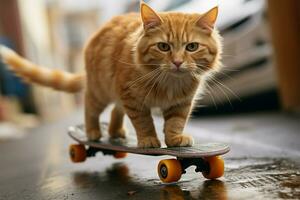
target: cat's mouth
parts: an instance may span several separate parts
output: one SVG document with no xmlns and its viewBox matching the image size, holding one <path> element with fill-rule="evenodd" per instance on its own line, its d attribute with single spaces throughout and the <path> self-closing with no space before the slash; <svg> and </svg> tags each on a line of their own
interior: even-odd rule
<svg viewBox="0 0 300 200">
<path fill-rule="evenodd" d="M 188 71 L 186 69 L 178 68 L 176 69 L 171 69 L 170 71 L 173 73 L 184 73 Z"/>
<path fill-rule="evenodd" d="M 179 68 L 175 69 L 169 69 L 168 71 L 170 75 L 178 77 L 187 75 L 188 73 L 189 75 L 189 70 L 182 68 Z"/>
</svg>

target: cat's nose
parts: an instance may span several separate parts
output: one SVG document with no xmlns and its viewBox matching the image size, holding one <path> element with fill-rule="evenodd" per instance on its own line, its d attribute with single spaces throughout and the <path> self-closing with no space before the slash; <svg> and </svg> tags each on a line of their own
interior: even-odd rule
<svg viewBox="0 0 300 200">
<path fill-rule="evenodd" d="M 172 62 L 174 63 L 173 64 L 178 68 L 182 65 L 183 62 L 181 61 L 176 60 Z"/>
</svg>

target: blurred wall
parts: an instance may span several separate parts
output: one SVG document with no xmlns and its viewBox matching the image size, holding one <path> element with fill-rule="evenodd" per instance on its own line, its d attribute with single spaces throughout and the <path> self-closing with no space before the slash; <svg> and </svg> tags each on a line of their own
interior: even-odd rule
<svg viewBox="0 0 300 200">
<path fill-rule="evenodd" d="M 1 0 L 0 3 L 0 11 L 1 15 L 0 20 L 0 34 L 5 37 L 6 37 L 12 41 L 14 41 L 14 43 L 16 51 L 22 55 L 24 54 L 23 44 L 23 40 L 22 35 L 20 18 L 19 11 L 18 1 L 16 0 Z"/>
<path fill-rule="evenodd" d="M 300 0 L 287 0 L 283 1 L 279 0 L 269 0 L 269 12 L 272 30 L 273 42 L 275 48 L 275 52 L 277 64 L 277 74 L 279 78 L 279 87 L 281 95 L 281 99 L 283 104 L 284 109 L 290 111 L 295 111 L 300 112 L 300 58 L 299 60 L 300 52 Z"/>
</svg>

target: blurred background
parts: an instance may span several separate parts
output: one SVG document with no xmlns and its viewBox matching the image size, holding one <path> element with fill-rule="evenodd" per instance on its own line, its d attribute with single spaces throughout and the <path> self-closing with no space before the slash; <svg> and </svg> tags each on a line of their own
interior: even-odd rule
<svg viewBox="0 0 300 200">
<path fill-rule="evenodd" d="M 275 1 L 253 0 L 164 0 L 146 0 L 148 4 L 158 11 L 204 12 L 216 5 L 219 5 L 220 11 L 217 26 L 224 39 L 224 51 L 223 60 L 225 67 L 210 83 L 206 94 L 200 102 L 193 116 L 198 117 L 209 115 L 224 115 L 246 112 L 256 112 L 269 110 L 295 112 L 299 111 L 299 98 L 300 84 L 298 79 L 299 75 L 299 62 L 295 59 L 300 52 L 296 44 L 300 44 L 299 37 L 300 33 L 298 21 L 285 14 L 287 12 L 292 15 L 287 9 L 293 9 L 292 4 L 280 5 L 280 1 Z M 0 0 L 0 43 L 10 47 L 33 62 L 52 68 L 57 68 L 73 72 L 84 70 L 82 51 L 85 42 L 92 33 L 113 16 L 123 13 L 139 10 L 139 0 L 133 0 L 88 0 L 25 0 Z M 45 88 L 31 85 L 24 82 L 7 71 L 4 64 L 0 62 L 0 132 L 4 136 L 10 132 L 17 132 L 16 127 L 33 127 L 44 121 L 58 120 L 66 116 L 82 106 L 82 97 L 61 93 Z M 288 50 L 293 50 L 293 55 L 287 54 Z"/>
<path fill-rule="evenodd" d="M 182 177 L 182 181 L 169 185 L 161 184 L 155 172 L 156 165 L 162 157 L 146 156 L 131 154 L 123 160 L 116 160 L 110 156 L 97 155 L 83 163 L 76 165 L 70 162 L 68 155 L 69 145 L 75 142 L 67 134 L 67 128 L 83 122 L 82 94 L 72 95 L 29 84 L 21 80 L 8 71 L 6 65 L 0 62 L 0 199 L 146 199 L 223 199 L 300 199 L 300 119 L 300 0 L 145 0 L 149 5 L 158 11 L 204 12 L 219 4 L 219 15 L 217 26 L 224 38 L 223 70 L 210 81 L 206 92 L 184 130 L 201 143 L 214 142 L 229 143 L 231 151 L 225 155 L 225 176 L 217 180 L 206 180 L 194 172 L 192 166 Z M 88 37 L 113 16 L 123 13 L 139 10 L 139 0 L 0 0 L 0 43 L 8 46 L 35 63 L 52 68 L 75 72 L 84 70 L 82 50 Z M 154 117 L 155 125 L 160 137 L 164 125 L 160 117 Z M 110 112 L 104 112 L 102 121 L 108 121 Z"/>
</svg>

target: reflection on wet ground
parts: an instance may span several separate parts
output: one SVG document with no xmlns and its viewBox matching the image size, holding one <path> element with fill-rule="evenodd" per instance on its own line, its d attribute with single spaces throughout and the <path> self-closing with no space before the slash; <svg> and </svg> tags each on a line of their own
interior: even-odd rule
<svg viewBox="0 0 300 200">
<path fill-rule="evenodd" d="M 106 194 L 110 198 L 122 199 L 126 198 L 141 199 L 151 199 L 170 200 L 193 199 L 227 199 L 227 193 L 224 181 L 218 180 L 207 180 L 202 183 L 198 181 L 192 182 L 184 181 L 179 183 L 169 184 L 163 184 L 158 181 L 158 179 L 151 179 L 142 183 L 137 182 L 134 177 L 130 175 L 129 169 L 126 164 L 120 163 L 116 163 L 105 171 L 105 173 L 97 173 L 77 172 L 73 174 L 73 180 L 78 190 L 87 190 L 90 191 L 89 196 L 95 198 L 97 197 L 105 200 Z M 82 198 L 82 191 L 80 191 L 80 195 Z M 189 188 L 190 184 L 192 186 L 190 191 Z M 90 189 L 94 187 L 94 191 Z M 111 193 L 115 193 L 115 195 L 111 195 Z"/>
<path fill-rule="evenodd" d="M 137 176 L 144 176 L 140 174 L 131 173 L 128 165 L 121 163 L 116 163 L 106 169 L 105 172 L 74 172 L 71 179 L 76 187 L 74 192 L 72 192 L 72 196 L 76 199 L 76 193 L 82 198 L 85 193 L 87 197 L 106 199 L 114 198 L 151 199 L 169 200 L 194 199 L 216 199 L 220 200 L 233 199 L 300 199 L 300 175 L 299 166 L 289 160 L 283 159 L 277 159 L 273 160 L 267 159 L 259 159 L 244 158 L 240 159 L 232 159 L 226 160 L 227 166 L 225 177 L 219 180 L 204 180 L 199 177 L 173 184 L 162 184 L 156 179 L 151 179 L 141 182 Z M 191 169 L 188 175 L 195 176 Z"/>
<path fill-rule="evenodd" d="M 256 199 L 275 199 L 279 198 L 288 199 L 300 199 L 300 173 L 299 166 L 295 163 L 286 159 L 277 159 L 273 160 L 269 159 L 235 159 L 227 161 L 233 163 L 238 163 L 237 168 L 228 166 L 229 168 L 227 171 L 226 179 L 226 183 L 229 189 L 231 197 L 250 198 L 254 195 Z"/>
<path fill-rule="evenodd" d="M 223 200 L 240 199 L 244 200 L 253 199 L 300 199 L 300 166 L 299 119 L 277 114 L 269 115 L 237 116 L 235 117 L 194 121 L 187 127 L 187 131 L 195 136 L 199 136 L 202 142 L 214 141 L 219 142 L 229 142 L 232 151 L 225 155 L 225 176 L 218 180 L 205 180 L 200 173 L 196 174 L 191 166 L 177 184 L 162 184 L 156 173 L 156 167 L 159 160 L 171 157 L 155 157 L 130 154 L 126 159 L 116 160 L 110 156 L 104 156 L 100 153 L 94 158 L 88 159 L 84 163 L 74 164 L 70 162 L 67 154 L 69 144 L 74 142 L 65 134 L 67 126 L 79 123 L 82 119 L 67 119 L 58 123 L 37 128 L 25 138 L 13 142 L 1 143 L 0 148 L 0 200 L 24 199 L 33 200 L 70 199 L 74 200 L 93 199 L 109 200 L 116 199 L 131 199 L 136 200 L 143 199 L 167 200 L 196 199 Z M 236 123 L 253 124 L 253 128 L 245 131 L 239 130 L 233 133 L 232 128 Z"/>
<path fill-rule="evenodd" d="M 252 158 L 225 158 L 226 166 L 225 176 L 219 180 L 205 180 L 202 175 L 194 172 L 194 168 L 189 168 L 182 178 L 180 182 L 172 184 L 162 184 L 156 174 L 155 164 L 158 160 L 158 157 L 132 156 L 122 160 L 114 160 L 113 158 L 101 155 L 82 164 L 68 164 L 59 170 L 44 172 L 49 174 L 37 181 L 29 182 L 23 182 L 29 178 L 22 179 L 22 175 L 13 185 L 8 182 L 7 190 L 3 184 L 3 180 L 0 189 L 0 200 L 15 199 L 136 199 L 178 200 L 187 199 L 205 199 L 209 200 L 250 199 L 300 199 L 300 169 L 298 164 L 290 160 L 286 159 Z"/>
</svg>

